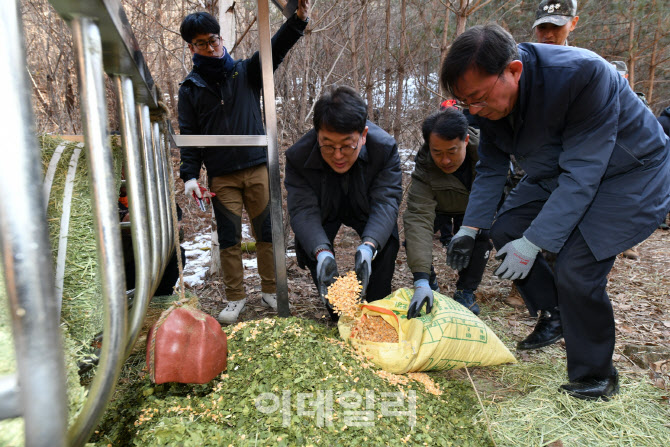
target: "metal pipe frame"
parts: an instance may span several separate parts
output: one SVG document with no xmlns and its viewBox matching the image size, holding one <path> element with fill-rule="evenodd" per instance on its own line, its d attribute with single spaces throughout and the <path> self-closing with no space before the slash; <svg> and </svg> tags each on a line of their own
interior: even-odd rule
<svg viewBox="0 0 670 447">
<path fill-rule="evenodd" d="M 118 193 L 113 176 L 111 149 L 107 135 L 107 116 L 102 58 L 102 44 L 99 29 L 92 18 L 78 17 L 71 21 L 76 56 L 83 129 L 86 141 L 87 159 L 92 188 L 92 201 L 98 257 L 99 275 L 101 279 L 104 308 L 103 342 L 98 370 L 81 412 L 68 432 L 68 442 L 75 447 L 85 445 L 110 399 L 125 359 L 127 312 L 123 258 L 117 210 Z"/>
<path fill-rule="evenodd" d="M 125 159 L 126 185 L 128 189 L 129 214 L 135 264 L 135 292 L 133 306 L 129 316 L 128 331 L 124 359 L 129 355 L 137 339 L 144 320 L 150 299 L 150 288 L 152 280 L 150 273 L 150 237 L 148 219 L 145 206 L 147 198 L 142 169 L 142 156 L 137 125 L 136 111 L 133 93 L 133 84 L 132 79 L 126 76 L 114 76 L 120 119 L 121 138 Z"/>
<path fill-rule="evenodd" d="M 141 102 L 153 108 L 157 107 L 158 101 L 155 84 L 133 32 L 120 0 L 48 0 L 63 19 L 70 21 L 79 16 L 97 18 L 102 42 L 102 54 L 104 66 L 107 73 L 114 74 L 123 74 L 129 76 L 133 81 L 136 102 Z"/>
<path fill-rule="evenodd" d="M 156 173 L 156 179 L 158 195 L 154 198 L 158 201 L 161 232 L 160 242 L 161 250 L 160 276 L 161 278 L 169 259 L 169 239 L 170 229 L 168 226 L 168 217 L 169 211 L 167 193 L 167 184 L 165 174 L 165 159 L 162 147 L 162 136 L 161 136 L 158 122 L 152 122 L 152 146 L 154 153 L 154 158 Z"/>
<path fill-rule="evenodd" d="M 174 235 L 174 225 L 178 223 L 174 221 L 173 206 L 171 199 L 174 196 L 173 191 L 175 186 L 172 169 L 172 160 L 167 136 L 165 132 L 165 122 L 159 123 L 160 145 L 160 149 L 164 159 L 164 179 L 166 187 L 165 193 L 166 195 L 167 210 L 168 226 L 168 241 L 167 262 L 169 263 L 172 252 L 176 247 L 176 242 Z"/>
<path fill-rule="evenodd" d="M 180 147 L 201 147 L 205 148 L 213 146 L 267 146 L 268 140 L 267 135 L 171 135 L 175 146 Z M 226 150 L 218 147 L 216 150 Z"/>
<path fill-rule="evenodd" d="M 152 296 L 158 286 L 161 270 L 161 225 L 159 212 L 157 180 L 155 165 L 152 146 L 152 129 L 150 118 L 149 107 L 144 104 L 137 104 L 137 113 L 139 120 L 140 138 L 142 146 L 143 157 L 144 175 L 146 188 L 146 208 L 148 212 L 150 234 L 151 236 L 151 276 L 152 278 L 150 296 Z"/>
<path fill-rule="evenodd" d="M 18 377 L 3 378 L 5 390 L 2 397 L 14 398 L 14 403 L 4 402 L 8 407 L 2 416 L 10 416 L 20 412 L 24 419 L 24 440 L 27 447 L 65 445 L 67 421 L 67 397 L 65 391 L 66 376 L 55 294 L 55 283 L 45 210 L 45 198 L 41 182 L 35 180 L 42 178 L 42 161 L 33 126 L 34 120 L 31 104 L 31 91 L 25 70 L 21 68 L 25 65 L 24 36 L 21 24 L 18 1 L 7 0 L 0 3 L 0 33 L 6 45 L 0 45 L 0 85 L 6 86 L 3 96 L 3 107 L 11 112 L 3 115 L 0 125 L 4 145 L 12 150 L 3 150 L 3 161 L 0 166 L 0 245 L 15 348 Z"/>
<path fill-rule="evenodd" d="M 272 54 L 269 13 L 269 2 L 258 0 L 258 18 L 263 94 L 263 106 L 267 137 L 267 150 L 270 197 L 271 207 L 270 207 L 272 230 L 273 249 L 277 290 L 277 298 L 278 316 L 283 317 L 290 317 L 288 294 L 286 263 L 286 254 L 284 234 L 281 187 L 277 137 L 277 123 L 275 99 L 275 90 L 273 74 Z"/>
<path fill-rule="evenodd" d="M 21 410 L 20 393 L 17 376 L 15 374 L 7 376 L 0 377 L 0 420 L 20 417 L 22 414 Z"/>
</svg>

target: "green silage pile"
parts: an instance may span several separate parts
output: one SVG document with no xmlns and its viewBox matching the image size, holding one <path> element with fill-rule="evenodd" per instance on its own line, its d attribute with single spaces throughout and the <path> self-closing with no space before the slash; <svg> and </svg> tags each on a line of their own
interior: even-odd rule
<svg viewBox="0 0 670 447">
<path fill-rule="evenodd" d="M 348 348 L 339 338 L 337 331 L 308 320 L 294 318 L 282 319 L 276 318 L 245 322 L 225 329 L 229 337 L 228 370 L 207 385 L 153 384 L 140 372 L 144 362 L 129 362 L 115 399 L 91 441 L 98 445 L 175 446 L 238 446 L 375 445 L 484 446 L 490 445 L 485 426 L 477 420 L 478 402 L 469 384 L 436 377 L 442 395 L 430 394 L 422 383 L 403 376 L 384 374 Z M 409 400 L 414 392 L 416 397 L 415 418 L 411 415 L 413 406 Z"/>
<path fill-rule="evenodd" d="M 6 294 L 2 264 L 0 264 L 0 377 L 7 375 L 16 373 L 16 362 L 12 334 L 11 321 L 9 317 L 8 307 L 8 303 Z M 19 446 L 23 444 L 23 420 L 19 418 L 0 421 L 0 446 Z"/>
<path fill-rule="evenodd" d="M 93 220 L 93 212 L 90 199 L 91 189 L 85 152 L 83 149 L 77 164 L 72 200 L 63 291 L 63 303 L 61 317 L 66 366 L 69 420 L 71 424 L 80 411 L 87 393 L 80 383 L 77 361 L 95 349 L 91 344 L 96 334 L 102 331 L 103 308 L 100 284 L 97 278 L 97 258 Z M 65 148 L 57 166 L 50 194 L 47 217 L 55 273 L 65 186 L 68 167 L 77 144 L 48 136 L 43 136 L 38 139 L 42 150 L 43 170 L 45 174 L 57 146 L 64 144 Z M 0 270 L 0 376 L 16 373 L 16 365 L 11 326 L 3 277 Z M 10 447 L 23 446 L 23 419 L 0 420 L 0 445 Z M 121 150 L 117 145 L 113 145 L 114 169 L 117 187 L 120 183 L 122 159 Z"/>
<path fill-rule="evenodd" d="M 74 353 L 78 359 L 92 352 L 91 341 L 103 328 L 103 307 L 101 285 L 98 276 L 98 271 L 93 212 L 91 200 L 91 187 L 88 171 L 86 151 L 82 150 L 78 160 L 73 188 L 67 244 L 61 319 L 73 341 Z M 46 172 L 55 151 L 60 144 L 66 145 L 58 164 L 50 192 L 47 215 L 55 269 L 63 209 L 63 199 L 69 165 L 77 144 L 48 136 L 41 136 L 40 141 L 42 149 L 43 172 Z M 112 154 L 114 165 L 114 176 L 118 189 L 120 185 L 122 161 L 121 147 L 113 143 Z"/>
</svg>

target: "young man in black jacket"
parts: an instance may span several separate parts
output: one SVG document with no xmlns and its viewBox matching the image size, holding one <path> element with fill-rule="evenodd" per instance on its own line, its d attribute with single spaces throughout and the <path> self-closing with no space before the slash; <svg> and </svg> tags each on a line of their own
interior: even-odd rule
<svg viewBox="0 0 670 447">
<path fill-rule="evenodd" d="M 300 267 L 309 269 L 318 291 L 332 318 L 336 318 L 325 299 L 327 288 L 339 276 L 332 243 L 342 223 L 353 228 L 362 239 L 355 255 L 355 271 L 363 288 L 361 296 L 371 302 L 391 294 L 391 285 L 399 243 L 397 220 L 402 194 L 402 179 L 396 142 L 390 135 L 367 119 L 367 104 L 351 87 L 341 87 L 322 95 L 314 107 L 314 128 L 286 151 L 285 185 L 291 225 L 295 234 L 297 260 Z"/>
<path fill-rule="evenodd" d="M 252 224 L 252 231 L 256 241 L 259 274 L 261 278 L 262 304 L 276 310 L 277 306 L 269 206 L 269 187 L 265 147 L 181 148 L 181 177 L 185 182 L 185 194 L 201 198 L 203 189 L 197 183 L 202 163 L 206 167 L 213 198 L 223 275 L 228 303 L 219 315 L 219 322 L 230 324 L 236 321 L 246 302 L 241 253 L 241 223 L 242 207 L 246 209 Z M 244 60 L 233 60 L 221 42 L 219 23 L 209 13 L 199 12 L 188 15 L 181 24 L 180 32 L 193 55 L 194 67 L 182 84 L 179 91 L 179 126 L 182 135 L 261 135 L 265 134 L 260 108 L 261 72 L 259 52 Z M 277 68 L 293 45 L 304 35 L 309 13 L 309 0 L 300 0 L 295 14 L 284 23 L 272 39 L 273 70 Z"/>
</svg>

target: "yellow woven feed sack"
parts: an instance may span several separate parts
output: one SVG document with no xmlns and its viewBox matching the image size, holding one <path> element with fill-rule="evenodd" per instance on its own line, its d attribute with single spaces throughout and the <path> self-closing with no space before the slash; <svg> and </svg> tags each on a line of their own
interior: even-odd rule
<svg viewBox="0 0 670 447">
<path fill-rule="evenodd" d="M 398 330 L 399 343 L 384 343 L 367 341 L 350 338 L 352 320 L 340 319 L 338 329 L 342 338 L 350 343 L 383 370 L 396 374 L 418 371 L 443 370 L 457 369 L 467 366 L 487 366 L 508 363 L 516 363 L 514 356 L 492 331 L 474 314 L 452 299 L 438 293 L 434 293 L 434 305 L 431 314 L 408 320 L 405 316 L 413 294 L 413 289 L 402 288 L 383 299 L 362 306 L 363 314 L 378 315 Z"/>
</svg>

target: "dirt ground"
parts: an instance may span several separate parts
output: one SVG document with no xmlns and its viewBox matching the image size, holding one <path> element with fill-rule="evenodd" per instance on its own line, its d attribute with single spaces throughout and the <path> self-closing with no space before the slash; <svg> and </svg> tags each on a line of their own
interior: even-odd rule
<svg viewBox="0 0 670 447">
<path fill-rule="evenodd" d="M 659 229 L 637 247 L 640 257 L 636 260 L 627 259 L 619 255 L 609 276 L 608 291 L 615 312 L 616 330 L 615 365 L 620 372 L 646 375 L 655 386 L 670 391 L 670 232 Z M 498 279 L 492 274 L 499 262 L 494 259 L 495 251 L 489 262 L 481 284 L 476 294 L 482 310 L 480 318 L 487 323 L 493 322 L 510 340 L 520 340 L 530 333 L 536 321 L 530 317 L 519 296 L 512 289 L 511 282 Z M 287 257 L 287 270 L 291 315 L 318 321 L 327 325 L 332 325 L 318 295 L 308 270 L 299 269 L 294 257 Z M 211 217 L 186 201 L 183 194 L 183 182 L 177 181 L 177 200 L 184 211 L 182 225 L 185 231 L 185 240 L 192 240 L 196 235 L 210 232 Z M 189 290 L 198 296 L 203 310 L 216 317 L 225 303 L 224 288 L 220 277 L 208 277 L 203 284 Z M 352 269 L 355 250 L 360 241 L 354 230 L 343 226 L 335 242 L 336 258 L 340 275 Z M 275 315 L 272 311 L 260 305 L 260 278 L 254 269 L 245 280 L 248 302 L 239 320 L 251 320 Z M 457 278 L 456 273 L 445 264 L 446 253 L 437 236 L 433 236 L 433 258 L 441 293 L 452 296 Z M 394 289 L 412 286 L 412 275 L 407 267 L 405 251 L 401 246 L 392 285 Z M 290 232 L 286 249 L 292 249 L 294 236 Z M 399 218 L 400 234 L 403 239 L 402 218 Z M 255 258 L 255 253 L 244 253 L 245 258 Z M 523 360 L 526 353 L 516 352 Z M 409 175 L 404 174 L 404 183 L 408 182 Z M 401 215 L 405 207 L 403 202 Z"/>
</svg>

